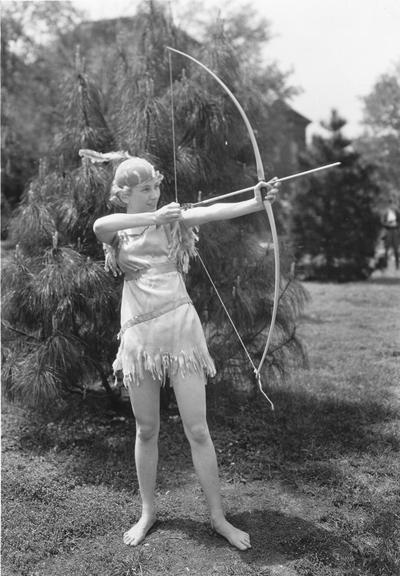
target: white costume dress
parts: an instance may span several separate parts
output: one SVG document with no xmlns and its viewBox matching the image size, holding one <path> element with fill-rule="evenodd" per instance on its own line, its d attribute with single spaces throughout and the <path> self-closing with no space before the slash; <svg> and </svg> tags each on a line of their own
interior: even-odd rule
<svg viewBox="0 0 400 576">
<path fill-rule="evenodd" d="M 191 372 L 211 376 L 215 375 L 214 363 L 208 351 L 202 326 L 197 313 L 187 292 L 183 277 L 179 269 L 184 259 L 188 263 L 188 254 L 194 254 L 194 233 L 181 226 L 174 229 L 169 225 L 152 226 L 146 228 L 138 234 L 122 231 L 118 233 L 113 244 L 116 252 L 117 263 L 125 276 L 121 304 L 121 320 L 120 347 L 113 367 L 115 372 L 122 370 L 125 384 L 134 383 L 139 385 L 146 370 L 164 383 L 167 374 L 171 377 L 178 374 L 183 376 Z M 191 233 L 192 251 L 185 249 L 182 239 L 185 235 L 187 240 Z M 175 243 L 176 249 L 171 249 Z"/>
</svg>

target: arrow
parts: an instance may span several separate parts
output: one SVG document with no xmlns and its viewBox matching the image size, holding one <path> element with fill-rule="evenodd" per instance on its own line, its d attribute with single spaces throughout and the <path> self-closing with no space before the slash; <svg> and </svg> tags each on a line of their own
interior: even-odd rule
<svg viewBox="0 0 400 576">
<path fill-rule="evenodd" d="M 205 205 L 212 203 L 216 201 L 242 194 L 250 191 L 254 190 L 254 186 L 235 191 L 222 195 L 214 197 L 209 198 L 191 205 L 193 207 Z M 272 181 L 277 182 L 282 182 L 286 181 L 307 175 L 313 173 L 324 170 L 332 168 L 341 164 L 341 162 L 336 162 L 327 165 L 301 172 L 274 180 Z"/>
</svg>

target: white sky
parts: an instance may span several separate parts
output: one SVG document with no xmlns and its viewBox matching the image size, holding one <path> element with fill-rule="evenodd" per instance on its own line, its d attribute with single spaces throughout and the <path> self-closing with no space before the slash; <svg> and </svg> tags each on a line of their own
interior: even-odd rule
<svg viewBox="0 0 400 576">
<path fill-rule="evenodd" d="M 347 135 L 355 136 L 361 132 L 362 103 L 360 97 L 368 94 L 380 75 L 391 71 L 395 63 L 400 61 L 400 0 L 247 0 L 261 16 L 269 19 L 274 38 L 267 46 L 266 59 L 277 61 L 282 71 L 292 70 L 290 83 L 301 88 L 304 92 L 291 102 L 292 106 L 312 121 L 311 132 L 317 129 L 320 121 L 328 119 L 332 108 L 336 108 L 348 121 Z M 134 14 L 138 0 L 76 0 L 75 4 L 87 12 L 91 19 L 109 18 Z M 207 8 L 207 13 L 219 13 L 223 19 L 226 3 L 222 0 L 202 0 L 200 5 Z M 185 7 L 185 0 L 164 0 L 169 6 L 176 20 L 180 21 L 180 10 Z M 228 5 L 245 4 L 245 0 L 229 0 Z"/>
</svg>

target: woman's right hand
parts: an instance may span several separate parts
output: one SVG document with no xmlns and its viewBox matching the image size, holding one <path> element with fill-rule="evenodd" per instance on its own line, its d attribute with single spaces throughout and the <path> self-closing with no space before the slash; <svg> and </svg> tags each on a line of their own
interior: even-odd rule
<svg viewBox="0 0 400 576">
<path fill-rule="evenodd" d="M 164 206 L 157 210 L 155 214 L 156 222 L 159 225 L 172 223 L 178 221 L 182 219 L 182 211 L 179 203 L 173 202 Z"/>
</svg>

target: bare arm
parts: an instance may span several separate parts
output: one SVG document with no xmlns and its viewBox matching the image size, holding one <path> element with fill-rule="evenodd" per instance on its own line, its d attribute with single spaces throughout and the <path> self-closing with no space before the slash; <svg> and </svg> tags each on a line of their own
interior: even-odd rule
<svg viewBox="0 0 400 576">
<path fill-rule="evenodd" d="M 182 211 L 178 203 L 173 202 L 153 212 L 118 214 L 107 215 L 96 220 L 93 227 L 95 234 L 100 241 L 107 244 L 111 244 L 117 232 L 121 230 L 143 226 L 169 224 L 182 220 L 189 226 L 194 226 L 213 221 L 231 219 L 262 210 L 263 204 L 261 193 L 262 188 L 268 190 L 265 200 L 273 202 L 278 191 L 279 184 L 272 181 L 268 183 L 260 182 L 255 187 L 255 195 L 253 199 L 234 203 L 221 203 L 206 207 L 197 207 Z"/>
<path fill-rule="evenodd" d="M 130 228 L 155 224 L 155 212 L 151 213 L 129 214 L 120 213 L 108 215 L 100 218 L 94 222 L 93 229 L 98 239 L 104 243 L 111 244 L 114 237 L 118 231 Z"/>
<path fill-rule="evenodd" d="M 94 222 L 93 229 L 98 239 L 102 242 L 107 244 L 111 244 L 115 236 L 118 231 L 142 226 L 155 225 L 159 225 L 171 223 L 181 219 L 181 211 L 179 204 L 171 203 L 153 212 L 133 213 L 129 213 L 125 214 L 121 213 L 108 215 L 100 218 Z"/>
<path fill-rule="evenodd" d="M 220 220 L 232 219 L 259 211 L 263 209 L 263 205 L 253 198 L 254 199 L 232 203 L 220 203 L 209 206 L 190 208 L 182 212 L 182 220 L 189 226 L 195 226 L 209 222 Z"/>
<path fill-rule="evenodd" d="M 255 194 L 254 198 L 244 201 L 232 203 L 219 203 L 206 207 L 207 206 L 190 208 L 182 213 L 182 218 L 186 225 L 190 226 L 194 226 L 214 221 L 231 219 L 250 214 L 258 211 L 263 210 L 263 201 L 261 195 L 261 189 L 267 189 L 268 191 L 264 199 L 270 202 L 274 202 L 280 184 L 272 182 L 268 183 L 261 182 L 256 185 L 254 190 Z"/>
</svg>

